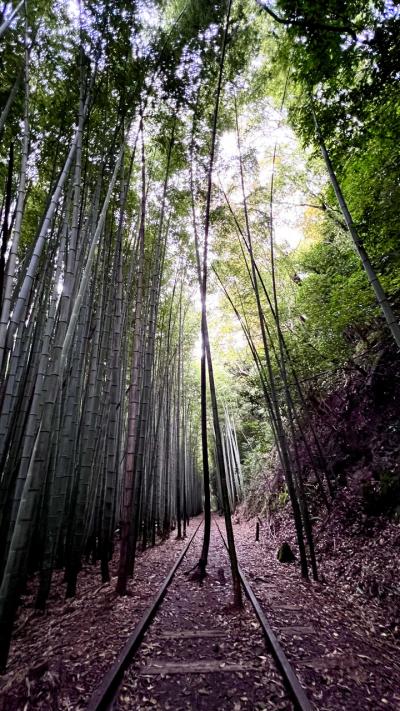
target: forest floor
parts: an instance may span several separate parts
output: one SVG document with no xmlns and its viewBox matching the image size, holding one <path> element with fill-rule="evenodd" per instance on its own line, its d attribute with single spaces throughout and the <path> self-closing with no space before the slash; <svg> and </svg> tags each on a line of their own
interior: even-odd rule
<svg viewBox="0 0 400 711">
<path fill-rule="evenodd" d="M 101 584 L 99 568 L 86 563 L 79 576 L 77 595 L 74 599 L 65 599 L 64 573 L 56 571 L 46 613 L 40 613 L 34 609 L 35 594 L 37 583 L 36 577 L 32 578 L 20 607 L 6 674 L 0 677 L 0 711 L 76 711 L 84 709 L 92 691 L 106 673 L 131 632 L 149 605 L 167 573 L 186 544 L 172 533 L 168 541 L 138 554 L 134 579 L 128 586 L 129 596 L 116 596 L 115 591 L 118 551 L 118 545 L 110 566 L 111 580 L 109 584 Z M 197 522 L 194 518 L 188 530 L 193 530 Z"/>
<path fill-rule="evenodd" d="M 337 539 L 336 544 L 327 551 L 327 527 L 320 531 L 317 551 L 325 550 L 325 557 L 320 565 L 320 582 L 306 582 L 301 579 L 298 564 L 281 564 L 277 559 L 277 549 L 283 541 L 294 542 L 293 527 L 289 517 L 277 518 L 273 529 L 263 520 L 259 544 L 255 542 L 256 519 L 245 520 L 237 513 L 234 528 L 239 560 L 271 625 L 308 695 L 318 711 L 379 711 L 383 709 L 400 710 L 400 641 L 393 628 L 397 569 L 389 586 L 390 593 L 381 600 L 370 595 L 368 587 L 354 577 L 356 571 L 369 570 L 371 578 L 379 573 L 379 540 L 375 545 L 369 537 L 366 544 L 359 539 Z M 394 569 L 398 555 L 396 544 L 400 532 L 398 525 L 388 524 L 381 532 L 381 547 L 386 552 L 380 571 L 383 580 L 388 579 L 388 568 Z M 397 593 L 397 616 L 399 612 L 400 597 Z"/>
<path fill-rule="evenodd" d="M 331 557 L 321 567 L 323 583 L 308 583 L 301 580 L 297 564 L 283 565 L 276 560 L 277 545 L 293 534 L 283 520 L 278 533 L 263 524 L 260 542 L 255 543 L 255 519 L 247 521 L 236 514 L 234 528 L 240 562 L 273 628 L 308 695 L 318 711 L 400 710 L 400 662 L 399 647 L 385 613 L 387 598 L 379 602 L 356 590 L 353 580 L 344 574 L 339 580 L 334 578 Z M 144 711 L 150 709 L 219 709 L 223 711 L 267 710 L 284 711 L 291 708 L 264 644 L 257 621 L 248 606 L 240 615 L 229 607 L 232 600 L 228 559 L 214 524 L 210 553 L 209 574 L 201 587 L 184 574 L 194 563 L 199 553 L 200 533 L 172 584 L 165 600 L 125 680 L 117 708 Z M 35 578 L 31 582 L 21 607 L 7 672 L 0 681 L 0 711 L 81 711 L 153 597 L 185 543 L 176 540 L 174 531 L 168 541 L 140 554 L 129 596 L 121 598 L 114 595 L 115 578 L 107 585 L 100 585 L 97 570 L 86 564 L 80 577 L 77 599 L 65 601 L 62 574 L 57 574 L 46 614 L 41 615 L 33 610 Z M 192 662 L 227 666 L 224 672 L 160 674 L 160 668 Z M 335 566 L 346 566 L 346 553 L 339 544 L 335 548 Z M 186 638 L 177 631 L 184 629 L 200 630 L 198 637 Z M 206 637 L 211 628 L 220 638 Z M 194 532 L 194 521 L 190 523 L 189 533 Z"/>
</svg>

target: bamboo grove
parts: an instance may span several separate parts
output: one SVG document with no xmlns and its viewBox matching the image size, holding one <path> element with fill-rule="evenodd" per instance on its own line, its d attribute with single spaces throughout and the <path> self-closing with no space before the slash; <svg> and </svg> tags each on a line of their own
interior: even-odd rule
<svg viewBox="0 0 400 711">
<path fill-rule="evenodd" d="M 108 580 L 116 527 L 120 536 L 117 592 L 123 594 L 133 574 L 137 547 L 152 544 L 176 527 L 178 538 L 185 535 L 188 519 L 202 509 L 201 481 L 198 474 L 198 426 L 193 414 L 193 395 L 185 364 L 194 340 L 186 336 L 191 277 L 185 254 L 189 232 L 178 203 L 185 150 L 182 117 L 185 84 L 174 77 L 182 61 L 175 44 L 171 53 L 169 39 L 181 17 L 173 18 L 162 36 L 154 35 L 143 24 L 144 7 L 122 4 L 114 14 L 109 6 L 74 6 L 69 14 L 61 6 L 48 3 L 39 8 L 22 3 L 18 22 L 5 35 L 3 61 L 12 81 L 2 114 L 2 148 L 5 156 L 2 211 L 1 408 L 1 588 L 0 593 L 1 665 L 5 666 L 18 599 L 29 573 L 40 571 L 36 607 L 45 609 L 54 568 L 65 568 L 66 596 L 74 596 L 83 556 L 99 561 L 103 583 Z M 238 443 L 227 414 L 224 442 L 232 507 L 240 494 Z M 190 22 L 197 22 L 196 12 L 184 30 L 197 37 Z M 58 62 L 58 78 L 54 78 L 54 64 Z"/>
<path fill-rule="evenodd" d="M 329 509 L 335 484 L 315 432 L 305 434 L 302 422 L 306 402 L 282 322 L 274 231 L 274 197 L 275 145 L 270 193 L 260 201 L 268 220 L 256 220 L 241 126 L 252 59 L 272 30 L 255 2 L 127 2 L 24 0 L 17 5 L 5 4 L 0 30 L 1 98 L 0 409 L 0 667 L 5 668 L 19 599 L 31 574 L 38 574 L 37 609 L 45 610 L 55 569 L 65 570 L 66 596 L 75 596 L 83 559 L 98 563 L 102 582 L 109 582 L 112 554 L 118 549 L 116 592 L 124 595 L 134 574 L 136 552 L 175 532 L 184 537 L 190 517 L 205 512 L 204 542 L 197 573 L 200 578 L 206 573 L 211 515 L 210 478 L 219 509 L 225 514 L 236 604 L 242 603 L 230 513 L 241 500 L 243 488 L 239 446 L 233 414 L 217 393 L 208 323 L 208 283 L 219 289 L 243 330 L 265 405 L 293 509 L 303 576 L 318 576 L 306 490 L 298 449 L 304 447 L 324 506 Z M 397 323 L 359 239 L 313 109 L 315 132 L 344 217 L 393 334 L 397 337 Z M 217 151 L 222 124 L 235 133 L 237 168 L 235 196 L 218 184 Z M 241 290 L 223 258 L 210 269 L 210 252 L 226 230 L 241 259 Z M 200 329 L 202 350 L 198 381 L 191 367 L 192 351 Z M 268 270 L 259 248 L 262 242 L 269 243 Z M 199 293 L 200 311 L 192 307 Z"/>
</svg>

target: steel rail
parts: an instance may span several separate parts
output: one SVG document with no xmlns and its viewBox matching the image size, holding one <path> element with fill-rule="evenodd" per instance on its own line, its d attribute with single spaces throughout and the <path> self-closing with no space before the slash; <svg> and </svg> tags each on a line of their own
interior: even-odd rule
<svg viewBox="0 0 400 711">
<path fill-rule="evenodd" d="M 104 677 L 102 682 L 94 691 L 90 699 L 87 707 L 87 711 L 107 711 L 115 698 L 125 671 L 131 662 L 134 655 L 140 646 L 146 632 L 163 600 L 176 572 L 186 555 L 199 529 L 203 522 L 203 519 L 197 527 L 191 537 L 186 546 L 168 573 L 151 604 L 144 613 L 140 620 L 127 640 L 124 646 L 119 653 L 114 663 Z"/>
<path fill-rule="evenodd" d="M 290 695 L 295 707 L 296 711 L 313 711 L 313 707 L 300 683 L 294 670 L 287 658 L 262 609 L 243 571 L 239 564 L 238 568 L 241 581 L 244 591 L 254 610 L 262 629 L 270 652 L 283 678 L 287 690 Z M 218 523 L 214 520 L 226 549 L 228 550 L 227 545 Z"/>
</svg>

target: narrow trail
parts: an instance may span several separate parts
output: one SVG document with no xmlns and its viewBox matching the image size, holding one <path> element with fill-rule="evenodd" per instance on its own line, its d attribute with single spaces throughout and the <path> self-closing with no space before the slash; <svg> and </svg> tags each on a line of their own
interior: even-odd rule
<svg viewBox="0 0 400 711">
<path fill-rule="evenodd" d="M 217 527 L 212 523 L 208 575 L 201 587 L 185 573 L 194 566 L 200 554 L 201 534 L 196 537 L 183 564 L 177 573 L 137 655 L 125 675 L 121 689 L 113 708 L 119 711 L 130 709 L 145 711 L 152 709 L 171 709 L 175 711 L 223 709 L 227 711 L 243 711 L 253 709 L 277 711 L 287 711 L 294 709 L 273 660 L 267 650 L 260 625 L 250 604 L 246 602 L 244 611 L 238 612 L 231 608 L 232 597 L 229 560 Z"/>
</svg>

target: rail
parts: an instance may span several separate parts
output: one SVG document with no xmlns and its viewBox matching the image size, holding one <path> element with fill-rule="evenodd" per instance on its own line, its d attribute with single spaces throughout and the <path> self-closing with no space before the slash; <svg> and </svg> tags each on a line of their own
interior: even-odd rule
<svg viewBox="0 0 400 711">
<path fill-rule="evenodd" d="M 144 613 L 139 622 L 118 655 L 117 658 L 105 676 L 102 682 L 95 690 L 91 697 L 87 707 L 87 711 L 107 711 L 116 695 L 125 671 L 131 662 L 134 655 L 140 646 L 144 636 L 163 600 L 176 572 L 186 555 L 203 521 L 201 521 L 195 530 L 184 549 L 168 573 L 151 604 Z"/>
<path fill-rule="evenodd" d="M 287 690 L 290 695 L 295 707 L 296 711 L 312 711 L 312 706 L 306 695 L 304 690 L 299 681 L 293 668 L 289 662 L 264 613 L 243 571 L 238 565 L 241 582 L 247 598 L 251 604 L 261 626 L 270 652 L 273 657 L 285 683 Z M 220 534 L 226 549 L 228 550 L 226 542 L 218 523 L 214 521 Z"/>
</svg>

